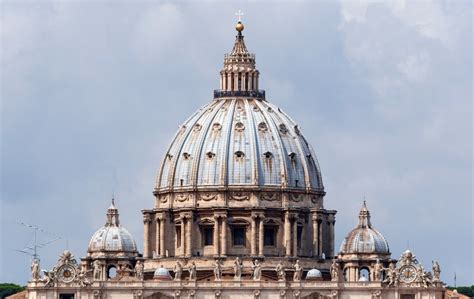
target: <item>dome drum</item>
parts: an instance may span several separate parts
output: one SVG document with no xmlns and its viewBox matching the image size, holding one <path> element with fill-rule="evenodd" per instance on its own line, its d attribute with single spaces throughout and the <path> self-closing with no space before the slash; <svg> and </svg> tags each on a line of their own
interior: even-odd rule
<svg viewBox="0 0 474 299">
<path fill-rule="evenodd" d="M 156 200 L 155 209 L 162 209 L 187 208 L 203 208 L 208 207 L 232 208 L 249 207 L 276 208 L 289 208 L 293 207 L 306 208 L 323 208 L 324 193 L 312 192 L 308 194 L 303 192 L 285 192 L 277 191 L 273 192 L 245 191 L 245 188 L 238 191 L 205 191 L 183 192 L 172 192 L 156 195 Z"/>
</svg>

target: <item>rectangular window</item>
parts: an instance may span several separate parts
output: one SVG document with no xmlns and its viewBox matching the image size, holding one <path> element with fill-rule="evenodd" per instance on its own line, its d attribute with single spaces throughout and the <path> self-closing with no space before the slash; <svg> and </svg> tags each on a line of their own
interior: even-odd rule
<svg viewBox="0 0 474 299">
<path fill-rule="evenodd" d="M 176 229 L 176 246 L 177 248 L 181 247 L 181 226 L 177 226 Z"/>
<path fill-rule="evenodd" d="M 297 247 L 300 248 L 301 248 L 302 234 L 303 228 L 302 226 L 298 226 L 297 229 Z"/>
<path fill-rule="evenodd" d="M 60 294 L 59 297 L 59 299 L 74 299 L 74 294 Z"/>
<path fill-rule="evenodd" d="M 275 246 L 275 228 L 273 227 L 265 227 L 264 232 L 264 246 Z"/>
<path fill-rule="evenodd" d="M 203 233 L 203 242 L 204 246 L 213 245 L 213 231 L 214 231 L 212 227 L 206 227 L 202 229 Z"/>
<path fill-rule="evenodd" d="M 415 299 L 415 295 L 413 294 L 401 294 L 400 297 L 400 299 Z"/>
<path fill-rule="evenodd" d="M 233 245 L 236 246 L 245 246 L 245 228 L 243 227 L 234 227 L 233 230 Z"/>
</svg>

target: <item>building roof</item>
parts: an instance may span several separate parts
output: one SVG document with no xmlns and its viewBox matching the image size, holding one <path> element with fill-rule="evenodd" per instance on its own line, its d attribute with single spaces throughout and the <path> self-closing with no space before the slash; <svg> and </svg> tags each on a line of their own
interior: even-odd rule
<svg viewBox="0 0 474 299">
<path fill-rule="evenodd" d="M 118 209 L 115 207 L 114 198 L 111 204 L 107 211 L 107 220 L 104 226 L 98 229 L 91 238 L 88 247 L 88 253 L 94 253 L 119 252 L 137 254 L 137 246 L 132 236 L 125 228 L 120 225 Z"/>
<path fill-rule="evenodd" d="M 370 214 L 365 201 L 364 202 L 359 214 L 359 222 L 356 228 L 355 228 L 346 236 L 341 245 L 340 249 L 341 253 L 365 253 L 386 254 L 390 254 L 388 243 L 384 236 L 371 225 Z"/>
</svg>

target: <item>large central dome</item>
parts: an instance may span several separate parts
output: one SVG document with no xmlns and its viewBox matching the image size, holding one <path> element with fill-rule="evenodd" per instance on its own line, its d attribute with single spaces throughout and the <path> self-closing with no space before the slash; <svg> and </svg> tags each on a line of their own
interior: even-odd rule
<svg viewBox="0 0 474 299">
<path fill-rule="evenodd" d="M 310 191 L 323 191 L 323 186 L 319 168 L 315 155 L 296 124 L 278 108 L 263 99 L 250 98 L 229 98 L 225 97 L 216 99 L 193 114 L 180 128 L 167 151 L 158 176 L 155 190 L 159 192 L 167 192 L 172 190 L 222 188 L 300 189 Z"/>
<path fill-rule="evenodd" d="M 224 56 L 224 65 L 220 73 L 220 89 L 214 91 L 214 99 L 196 112 L 182 124 L 166 152 L 159 169 L 154 189 L 155 203 L 153 209 L 142 211 L 144 216 L 144 246 L 145 268 L 151 270 L 174 263 L 173 257 L 191 258 L 195 261 L 199 271 L 209 271 L 214 258 L 224 261 L 224 267 L 232 267 L 232 256 L 247 260 L 257 257 L 263 259 L 272 267 L 276 266 L 278 258 L 285 257 L 289 266 L 292 258 L 298 257 L 305 267 L 314 267 L 316 257 L 318 269 L 328 268 L 327 259 L 334 256 L 334 227 L 336 210 L 325 210 L 323 198 L 325 194 L 320 171 L 315 154 L 296 123 L 280 109 L 266 100 L 264 91 L 259 89 L 259 72 L 255 66 L 255 55 L 248 52 L 242 35 L 243 25 L 239 22 L 236 27 L 238 32 L 232 51 Z"/>
</svg>

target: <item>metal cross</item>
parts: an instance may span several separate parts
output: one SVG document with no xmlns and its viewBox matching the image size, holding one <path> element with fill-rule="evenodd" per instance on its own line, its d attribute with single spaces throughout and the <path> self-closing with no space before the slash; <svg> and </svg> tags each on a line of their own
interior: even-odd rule
<svg viewBox="0 0 474 299">
<path fill-rule="evenodd" d="M 245 14 L 239 9 L 237 13 L 236 12 L 236 16 L 238 16 L 238 20 L 240 23 L 241 19 L 241 15 L 242 16 Z"/>
</svg>

